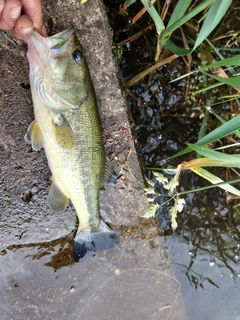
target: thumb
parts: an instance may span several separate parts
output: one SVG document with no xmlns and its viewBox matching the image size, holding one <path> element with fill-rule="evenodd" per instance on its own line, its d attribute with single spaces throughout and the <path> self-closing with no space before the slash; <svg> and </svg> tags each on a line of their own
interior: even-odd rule
<svg viewBox="0 0 240 320">
<path fill-rule="evenodd" d="M 43 13 L 42 4 L 41 0 L 34 0 L 36 1 L 28 0 L 22 0 L 22 6 L 24 14 L 28 15 L 31 19 L 33 22 L 34 27 L 41 35 L 46 36 L 48 35 L 44 26 L 44 20 Z"/>
</svg>

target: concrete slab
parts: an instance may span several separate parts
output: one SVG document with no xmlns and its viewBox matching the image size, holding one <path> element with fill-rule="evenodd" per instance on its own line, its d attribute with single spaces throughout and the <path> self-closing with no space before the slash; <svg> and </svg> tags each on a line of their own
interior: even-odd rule
<svg viewBox="0 0 240 320">
<path fill-rule="evenodd" d="M 1 97 L 0 140 L 1 145 L 0 208 L 2 215 L 0 222 L 2 246 L 6 246 L 17 240 L 21 243 L 31 243 L 56 239 L 70 233 L 74 228 L 76 221 L 75 211 L 71 205 L 65 213 L 56 215 L 48 208 L 46 199 L 50 183 L 50 173 L 45 156 L 44 151 L 34 152 L 25 142 L 23 138 L 29 124 L 33 118 L 31 95 L 28 82 L 28 64 L 26 56 L 26 46 L 20 41 L 8 38 L 9 34 L 0 32 L 0 52 L 1 64 L 0 93 Z M 134 140 L 128 120 L 126 103 L 123 98 L 117 77 L 117 68 L 112 58 L 111 43 L 111 36 L 106 16 L 101 2 L 89 1 L 84 5 L 80 5 L 78 1 L 58 1 L 57 6 L 55 1 L 43 1 L 46 23 L 49 34 L 53 34 L 65 29 L 72 23 L 76 28 L 76 32 L 85 50 L 95 89 L 102 119 L 104 141 L 106 152 L 122 176 L 115 186 L 106 186 L 106 190 L 100 193 L 101 212 L 107 222 L 112 223 L 116 228 L 123 225 L 134 225 L 139 217 L 146 211 L 148 204 L 143 191 L 144 187 L 144 182 L 142 174 L 134 144 Z"/>
</svg>

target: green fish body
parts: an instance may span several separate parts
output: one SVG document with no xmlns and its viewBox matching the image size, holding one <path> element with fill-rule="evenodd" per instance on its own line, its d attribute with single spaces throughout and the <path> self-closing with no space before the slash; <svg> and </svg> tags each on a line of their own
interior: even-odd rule
<svg viewBox="0 0 240 320">
<path fill-rule="evenodd" d="M 94 255 L 96 250 L 101 250 L 113 247 L 116 240 L 115 233 L 101 220 L 99 212 L 99 189 L 103 178 L 107 160 L 104 151 L 101 128 L 101 123 L 93 87 L 87 64 L 79 41 L 71 28 L 45 39 L 35 31 L 28 41 L 28 57 L 30 68 L 30 80 L 34 109 L 35 120 L 29 125 L 25 140 L 32 145 L 34 151 L 44 148 L 52 175 L 52 182 L 48 196 L 48 203 L 50 208 L 55 211 L 65 211 L 70 199 L 73 204 L 79 219 L 79 226 L 74 243 L 74 257 L 76 261 L 85 260 Z"/>
</svg>

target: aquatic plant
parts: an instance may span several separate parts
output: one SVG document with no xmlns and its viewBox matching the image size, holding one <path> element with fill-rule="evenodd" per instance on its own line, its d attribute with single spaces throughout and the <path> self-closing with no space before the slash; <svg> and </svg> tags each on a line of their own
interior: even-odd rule
<svg viewBox="0 0 240 320">
<path fill-rule="evenodd" d="M 170 199 L 174 199 L 174 204 L 171 210 L 173 228 L 177 228 L 176 219 L 177 211 L 181 211 L 184 204 L 184 199 L 180 197 L 185 193 L 201 190 L 202 188 L 183 192 L 177 192 L 181 170 L 190 170 L 213 184 L 204 189 L 218 186 L 226 191 L 229 199 L 240 196 L 240 191 L 231 185 L 240 181 L 238 170 L 240 155 L 226 154 L 227 148 L 237 148 L 240 144 L 231 137 L 231 144 L 217 149 L 212 146 L 216 141 L 233 134 L 240 138 L 239 127 L 239 115 L 235 119 L 236 114 L 232 113 L 231 120 L 226 120 L 214 110 L 213 106 L 239 98 L 240 94 L 240 77 L 237 68 L 240 63 L 240 55 L 234 56 L 234 50 L 240 50 L 233 43 L 238 35 L 240 30 L 233 30 L 221 33 L 221 25 L 217 30 L 216 28 L 226 13 L 233 1 L 208 0 L 199 2 L 195 1 L 192 5 L 192 1 L 179 0 L 171 13 L 170 1 L 165 1 L 164 5 L 160 7 L 160 1 L 141 0 L 145 10 L 141 10 L 133 19 L 133 23 L 147 11 L 154 22 L 158 39 L 155 58 L 157 62 L 125 83 L 127 89 L 146 75 L 159 67 L 171 62 L 179 56 L 185 55 L 184 60 L 188 68 L 189 72 L 172 81 L 179 81 L 186 77 L 190 78 L 194 75 L 201 75 L 202 83 L 201 88 L 188 85 L 188 89 L 193 100 L 198 94 L 203 94 L 205 102 L 202 106 L 199 117 L 202 121 L 198 135 L 198 142 L 194 144 L 188 144 L 187 148 L 170 158 L 178 157 L 193 151 L 197 153 L 196 159 L 185 161 L 178 165 L 174 178 L 170 181 L 163 175 L 154 173 L 155 179 L 161 182 L 166 191 L 164 196 L 168 195 Z M 224 181 L 216 175 L 208 171 L 204 167 L 224 167 L 232 171 L 237 178 Z M 199 30 L 196 39 L 191 39 L 184 34 L 183 24 L 190 22 L 193 18 L 197 19 Z M 150 200 L 151 204 L 145 217 L 153 216 L 159 206 L 153 200 L 159 196 L 154 189 L 154 185 L 150 184 L 147 193 L 151 195 Z M 224 93 L 214 101 L 213 96 L 214 89 L 224 85 L 231 86 L 238 94 L 228 94 Z M 208 122 L 210 114 L 214 115 L 222 125 L 207 135 Z M 192 70 L 192 53 L 198 48 L 199 65 Z M 228 38 L 226 46 L 219 48 L 214 44 L 218 39 Z M 161 60 L 161 52 L 166 48 L 174 54 Z M 181 29 L 182 39 L 175 37 L 172 32 Z M 226 58 L 220 53 L 231 49 L 230 58 Z M 184 48 L 179 47 L 174 43 L 175 39 L 183 44 Z M 136 1 L 129 0 L 125 4 L 126 8 Z M 212 31 L 216 32 L 210 41 L 208 37 Z M 167 15 L 171 17 L 165 25 L 165 19 Z M 150 168 L 154 170 L 164 170 L 160 168 Z"/>
<path fill-rule="evenodd" d="M 169 9 L 171 1 L 166 0 L 162 10 L 159 13 L 155 8 L 153 4 L 157 1 L 157 7 L 160 8 L 160 4 L 159 1 L 153 0 L 140 0 L 148 12 L 155 24 L 158 37 L 155 60 L 158 60 L 163 47 L 167 47 L 172 52 L 178 55 L 187 55 L 196 49 L 208 36 L 220 22 L 233 0 L 205 0 L 200 2 L 199 4 L 188 10 L 192 1 L 193 0 L 179 0 L 176 5 L 171 14 L 171 17 L 166 26 L 164 24 L 164 19 Z M 204 21 L 196 39 L 194 45 L 191 49 L 184 49 L 177 46 L 170 39 L 172 33 L 201 12 L 206 10 L 208 9 L 207 14 L 204 13 Z M 125 6 L 127 7 L 134 3 L 136 0 L 126 0 Z"/>
</svg>

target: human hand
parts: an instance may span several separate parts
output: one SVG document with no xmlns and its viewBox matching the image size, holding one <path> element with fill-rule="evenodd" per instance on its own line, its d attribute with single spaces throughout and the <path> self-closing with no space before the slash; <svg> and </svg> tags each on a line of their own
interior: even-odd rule
<svg viewBox="0 0 240 320">
<path fill-rule="evenodd" d="M 43 36 L 48 36 L 44 26 L 42 4 L 41 0 L 0 0 L 0 29 L 5 30 L 9 30 L 18 38 L 26 42 L 28 38 L 32 33 L 34 28 Z"/>
</svg>

